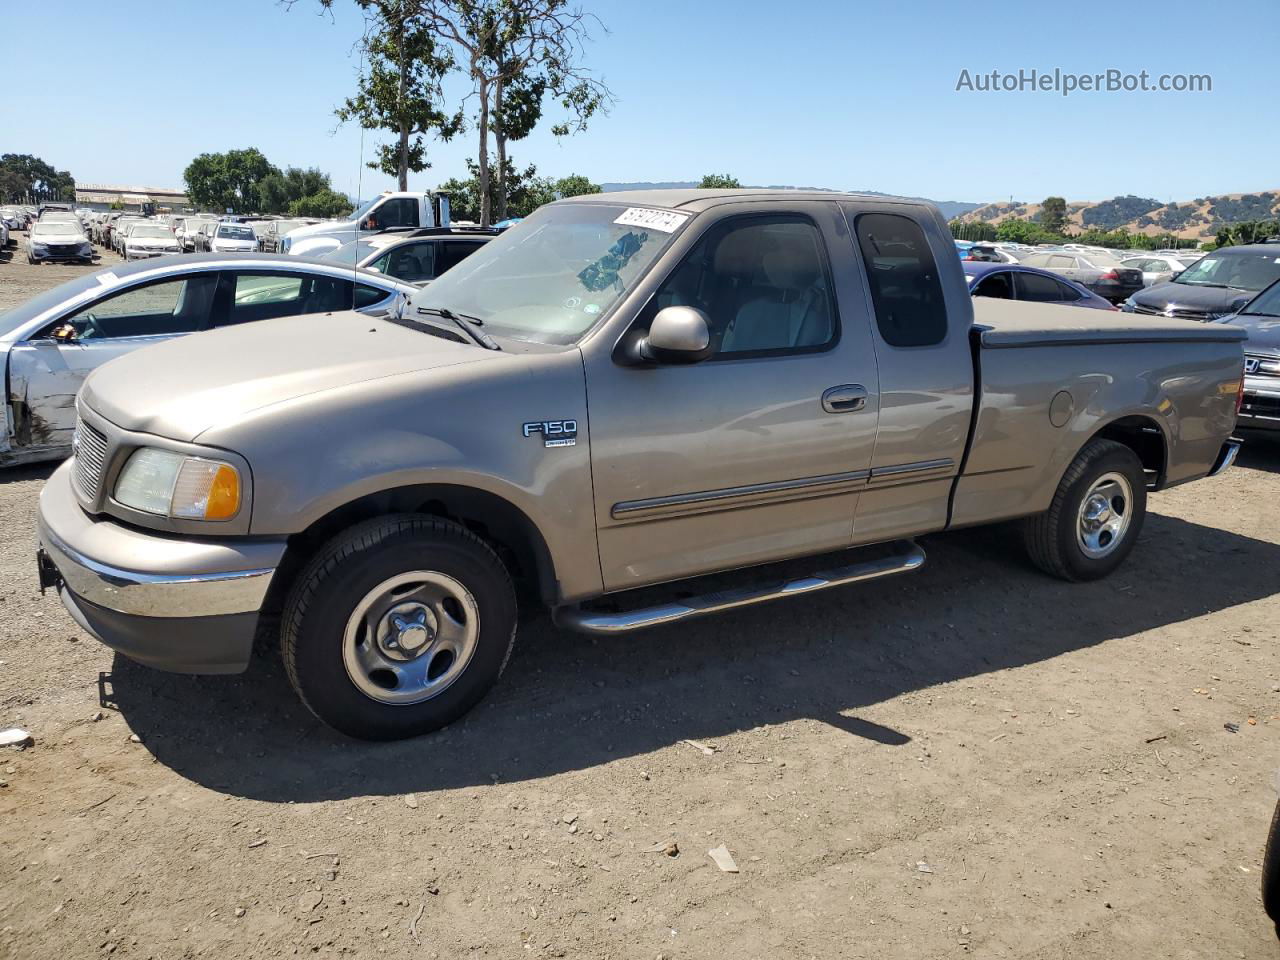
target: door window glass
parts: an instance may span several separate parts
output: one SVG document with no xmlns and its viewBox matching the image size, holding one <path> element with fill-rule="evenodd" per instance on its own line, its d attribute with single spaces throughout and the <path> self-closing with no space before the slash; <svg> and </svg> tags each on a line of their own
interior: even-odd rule
<svg viewBox="0 0 1280 960">
<path fill-rule="evenodd" d="M 1009 274 L 1004 272 L 992 273 L 980 280 L 972 292 L 974 297 L 986 297 L 1004 299 L 1014 299 Z"/>
<path fill-rule="evenodd" d="M 666 306 L 679 305 L 697 307 L 708 316 L 716 357 L 737 357 L 777 352 L 810 352 L 828 347 L 836 337 L 835 299 L 821 237 L 816 227 L 805 218 L 781 215 L 735 219 L 710 228 L 657 292 L 649 315 Z"/>
<path fill-rule="evenodd" d="M 415 227 L 419 226 L 418 203 L 415 199 L 407 197 L 389 199 L 370 214 L 370 218 L 377 223 L 375 229 L 383 230 L 393 227 Z"/>
<path fill-rule="evenodd" d="M 54 325 L 69 323 L 75 327 L 78 338 L 83 340 L 164 335 L 191 332 L 206 326 L 218 274 L 211 272 L 185 278 L 160 281 L 122 291 L 82 308 Z"/>
<path fill-rule="evenodd" d="M 352 281 L 323 276 L 290 272 L 235 272 L 233 291 L 224 316 L 215 317 L 213 325 L 218 327 L 275 318 L 352 309 Z"/>
<path fill-rule="evenodd" d="M 434 266 L 434 257 L 437 244 L 430 242 L 399 245 L 387 253 L 377 262 L 379 271 L 389 276 L 411 283 L 419 283 L 429 281 L 435 277 Z"/>
<path fill-rule="evenodd" d="M 437 248 L 435 264 L 435 276 L 439 276 L 449 269 L 469 256 L 481 247 L 483 243 L 467 241 L 445 241 L 437 244 Z"/>
<path fill-rule="evenodd" d="M 1019 299 L 1035 302 L 1062 302 L 1062 285 L 1052 278 L 1032 273 L 1018 273 L 1018 280 L 1020 291 Z"/>
<path fill-rule="evenodd" d="M 947 334 L 947 318 L 943 293 L 934 259 L 921 228 L 909 218 L 893 214 L 862 214 L 856 220 L 856 232 L 866 268 L 879 331 L 886 343 L 900 347 L 928 346 L 940 343 Z"/>
</svg>

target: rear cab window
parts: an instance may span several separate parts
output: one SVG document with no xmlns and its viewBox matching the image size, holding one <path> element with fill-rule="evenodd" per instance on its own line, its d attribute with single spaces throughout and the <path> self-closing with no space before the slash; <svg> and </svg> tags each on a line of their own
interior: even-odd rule
<svg viewBox="0 0 1280 960">
<path fill-rule="evenodd" d="M 855 219 L 855 233 L 867 273 L 879 334 L 885 342 L 894 347 L 919 347 L 940 344 L 946 337 L 948 323 L 943 291 L 935 261 L 922 229 L 910 218 L 898 214 L 862 213 Z"/>
</svg>

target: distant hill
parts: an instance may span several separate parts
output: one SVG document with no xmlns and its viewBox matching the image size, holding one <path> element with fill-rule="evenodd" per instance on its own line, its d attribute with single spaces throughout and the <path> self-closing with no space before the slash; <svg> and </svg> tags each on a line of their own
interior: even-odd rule
<svg viewBox="0 0 1280 960">
<path fill-rule="evenodd" d="M 626 190 L 675 189 L 696 188 L 699 181 L 685 181 L 681 182 L 629 182 L 605 183 L 599 184 L 604 192 L 614 192 Z M 945 218 L 949 220 L 981 207 L 981 204 L 955 201 L 937 201 L 924 198 L 912 197 L 907 199 L 925 200 L 938 206 Z M 833 188 L 785 185 L 764 185 L 763 189 L 792 190 L 814 190 L 828 192 L 843 192 Z M 880 191 L 862 190 L 849 191 L 881 196 L 891 196 Z"/>
<path fill-rule="evenodd" d="M 1119 229 L 1151 235 L 1171 233 L 1182 238 L 1200 240 L 1212 239 L 1222 226 L 1245 221 L 1280 218 L 1280 190 L 1250 194 L 1240 193 L 1196 198 L 1192 200 L 1165 204 L 1155 199 L 1132 196 L 1120 196 L 1099 202 L 1067 202 L 1068 224 L 1073 231 L 1095 228 L 1106 230 Z M 1010 218 L 1039 220 L 1040 207 L 1038 203 L 998 202 L 977 207 L 958 215 L 961 222 L 984 222 L 996 225 Z"/>
</svg>

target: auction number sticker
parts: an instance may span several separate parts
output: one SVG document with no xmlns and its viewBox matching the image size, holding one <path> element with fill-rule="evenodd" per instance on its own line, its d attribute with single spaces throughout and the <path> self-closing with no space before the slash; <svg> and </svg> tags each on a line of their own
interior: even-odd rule
<svg viewBox="0 0 1280 960">
<path fill-rule="evenodd" d="M 671 233 L 680 228 L 689 218 L 689 214 L 672 211 L 641 208 L 628 208 L 613 222 L 617 224 L 640 227 L 655 230 L 666 233 Z"/>
</svg>

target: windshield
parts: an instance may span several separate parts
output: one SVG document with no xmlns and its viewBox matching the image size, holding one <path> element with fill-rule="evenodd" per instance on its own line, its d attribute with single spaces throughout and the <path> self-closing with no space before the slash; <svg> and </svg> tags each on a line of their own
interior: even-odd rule
<svg viewBox="0 0 1280 960">
<path fill-rule="evenodd" d="M 1280 246 L 1275 252 L 1232 254 L 1208 254 L 1182 272 L 1173 282 L 1179 284 L 1228 287 L 1249 291 L 1258 291 L 1280 278 Z"/>
<path fill-rule="evenodd" d="M 347 218 L 349 220 L 360 220 L 376 204 L 383 199 L 381 195 L 372 198 L 359 206 L 356 211 Z"/>
<path fill-rule="evenodd" d="M 376 247 L 366 241 L 349 241 L 322 257 L 325 259 L 338 262 L 348 266 L 356 266 L 376 251 Z"/>
<path fill-rule="evenodd" d="M 252 228 L 244 226 L 234 225 L 221 225 L 216 232 L 219 238 L 254 241 L 255 237 Z"/>
<path fill-rule="evenodd" d="M 55 221 L 51 222 L 47 221 L 37 222 L 33 227 L 32 235 L 74 235 L 80 232 L 78 226 L 71 223 Z"/>
<path fill-rule="evenodd" d="M 414 296 L 407 317 L 420 308 L 445 309 L 482 320 L 488 333 L 549 343 L 574 343 L 640 279 L 688 219 L 688 214 L 597 203 L 573 203 L 545 207 L 485 245 Z"/>
<path fill-rule="evenodd" d="M 172 236 L 171 232 L 165 226 L 143 225 L 139 224 L 130 231 L 130 237 L 138 238 L 142 237 L 163 238 L 168 238 Z"/>
</svg>

